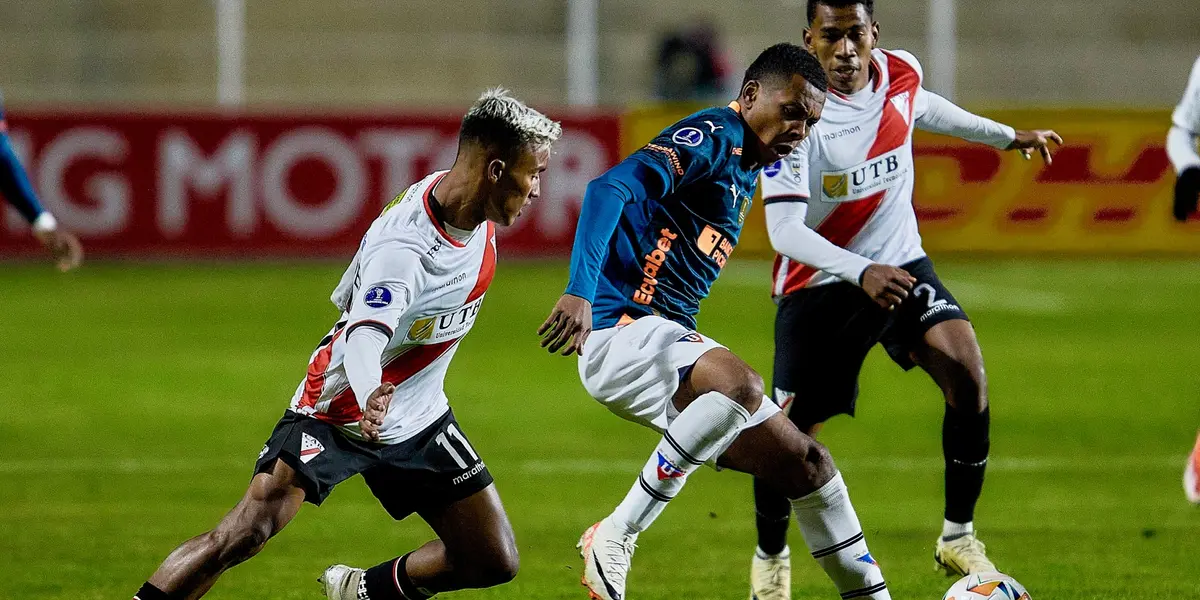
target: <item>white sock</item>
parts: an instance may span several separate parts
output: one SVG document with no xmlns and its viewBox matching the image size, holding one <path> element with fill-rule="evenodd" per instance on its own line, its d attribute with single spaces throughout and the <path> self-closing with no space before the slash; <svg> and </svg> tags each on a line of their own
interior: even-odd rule
<svg viewBox="0 0 1200 600">
<path fill-rule="evenodd" d="M 973 533 L 973 522 L 961 523 L 955 523 L 948 520 L 944 520 L 942 534 L 942 538 L 946 541 L 950 541 Z"/>
<path fill-rule="evenodd" d="M 797 522 L 807 545 L 814 557 L 837 587 L 843 599 L 866 598 L 873 600 L 891 600 L 880 568 L 868 550 L 860 524 L 853 508 L 842 477 L 839 472 L 829 482 L 813 493 L 791 501 Z"/>
<path fill-rule="evenodd" d="M 735 436 L 739 433 L 750 417 L 746 409 L 731 399 L 717 392 L 709 392 L 698 397 L 674 419 L 627 495 L 614 511 L 611 517 L 615 525 L 630 534 L 639 533 L 648 527 L 683 486 L 688 475 L 707 461 Z"/>
<path fill-rule="evenodd" d="M 756 546 L 756 550 L 755 555 L 760 559 L 786 559 L 790 558 L 790 551 L 789 547 L 785 545 L 783 549 L 780 553 L 773 555 L 764 552 L 761 548 Z"/>
</svg>

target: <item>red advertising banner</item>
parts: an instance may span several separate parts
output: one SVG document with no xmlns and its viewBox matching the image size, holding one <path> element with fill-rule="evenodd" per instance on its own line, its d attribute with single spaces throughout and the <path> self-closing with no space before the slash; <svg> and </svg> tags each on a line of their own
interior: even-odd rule
<svg viewBox="0 0 1200 600">
<path fill-rule="evenodd" d="M 459 115 L 390 115 L 350 116 L 96 113 L 44 114 L 9 113 L 10 136 L 43 202 L 63 226 L 79 234 L 89 255 L 193 256 L 347 256 L 385 203 L 425 175 L 453 164 Z M 500 230 L 498 244 L 507 257 L 568 254 L 582 196 L 588 182 L 619 159 L 619 128 L 617 115 L 563 116 L 564 135 L 554 148 L 550 167 L 542 181 L 542 196 L 515 225 Z M 34 250 L 27 225 L 10 207 L 0 220 L 0 257 Z"/>
</svg>

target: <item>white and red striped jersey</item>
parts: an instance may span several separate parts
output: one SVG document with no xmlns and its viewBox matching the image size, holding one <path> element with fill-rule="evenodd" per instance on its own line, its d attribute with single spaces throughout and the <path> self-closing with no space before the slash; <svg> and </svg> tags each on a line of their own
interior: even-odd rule
<svg viewBox="0 0 1200 600">
<path fill-rule="evenodd" d="M 874 262 L 898 266 L 925 256 L 912 203 L 914 180 L 912 137 L 915 126 L 1001 147 L 1013 142 L 1013 128 L 970 114 L 922 88 L 923 73 L 919 62 L 908 52 L 873 49 L 870 62 L 871 82 L 862 90 L 848 97 L 830 89 L 820 121 L 790 156 L 764 169 L 761 178 L 764 204 L 790 201 L 807 203 L 804 224 L 835 245 Z M 773 296 L 782 296 L 804 288 L 839 281 L 838 277 L 779 254 L 773 271 Z"/>
<path fill-rule="evenodd" d="M 348 334 L 359 326 L 383 330 L 390 338 L 381 355 L 382 381 L 397 386 L 379 435 L 382 443 L 398 443 L 412 437 L 443 416 L 449 407 L 442 384 L 459 342 L 471 330 L 496 267 L 495 226 L 488 221 L 478 226 L 464 242 L 448 234 L 430 210 L 430 195 L 445 171 L 430 175 L 409 188 L 386 207 L 364 235 L 359 252 L 334 296 L 345 295 L 343 314 L 312 355 L 306 378 L 300 383 L 291 403 L 290 409 L 336 425 L 349 436 L 360 437 L 359 423 L 366 398 L 356 399 L 343 365 Z"/>
</svg>

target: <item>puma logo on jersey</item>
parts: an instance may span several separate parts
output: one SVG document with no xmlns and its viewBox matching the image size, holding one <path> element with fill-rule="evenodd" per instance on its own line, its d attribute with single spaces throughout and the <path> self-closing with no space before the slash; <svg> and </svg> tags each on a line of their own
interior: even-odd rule
<svg viewBox="0 0 1200 600">
<path fill-rule="evenodd" d="M 704 123 L 708 124 L 711 130 L 710 133 L 714 133 L 718 130 L 723 128 L 723 126 L 716 125 L 710 120 L 705 120 Z"/>
<path fill-rule="evenodd" d="M 454 310 L 439 314 L 416 319 L 409 328 L 404 339 L 405 344 L 434 344 L 464 336 L 473 327 L 483 300 L 482 295 L 479 299 Z"/>
<path fill-rule="evenodd" d="M 821 171 L 823 200 L 827 202 L 847 202 L 860 200 L 875 193 L 888 189 L 893 185 L 902 181 L 911 168 L 911 159 L 904 146 L 875 158 L 851 167 L 837 171 Z"/>
</svg>

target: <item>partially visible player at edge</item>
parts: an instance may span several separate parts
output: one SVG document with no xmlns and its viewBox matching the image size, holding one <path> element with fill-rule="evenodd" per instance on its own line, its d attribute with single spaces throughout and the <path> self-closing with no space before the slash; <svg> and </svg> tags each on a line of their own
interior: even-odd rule
<svg viewBox="0 0 1200 600">
<path fill-rule="evenodd" d="M 538 195 L 551 144 L 561 135 L 561 126 L 498 89 L 485 93 L 463 117 L 456 160 L 450 170 L 432 173 L 392 201 L 370 227 L 331 299 L 343 313 L 312 355 L 308 373 L 259 456 L 247 494 L 213 530 L 188 541 L 172 552 L 134 598 L 139 600 L 194 599 L 204 595 L 223 572 L 253 556 L 294 517 L 304 500 L 319 505 L 339 483 L 359 473 L 390 515 L 399 521 L 416 511 L 439 537 L 415 550 L 366 570 L 337 565 L 329 567 L 319 579 L 329 600 L 421 600 L 443 591 L 494 586 L 512 580 L 519 566 L 513 532 L 487 468 L 458 425 L 444 393 L 444 379 L 459 342 L 471 329 L 496 267 L 495 224 L 509 226 Z"/>
<path fill-rule="evenodd" d="M 1177 173 L 1177 179 L 1175 187 L 1174 216 L 1180 221 L 1185 221 L 1195 213 L 1200 199 L 1200 155 L 1197 151 L 1197 144 L 1200 139 L 1200 57 L 1194 63 L 1184 95 L 1173 112 L 1172 125 L 1167 138 L 1167 149 L 1169 157 Z M 1184 485 L 1187 498 L 1192 502 L 1200 504 L 1200 434 L 1185 468 Z"/>
<path fill-rule="evenodd" d="M 0 95 L 0 194 L 30 223 L 33 233 L 40 243 L 52 253 L 59 270 L 65 272 L 75 268 L 81 264 L 83 256 L 81 244 L 74 235 L 60 227 L 53 215 L 42 207 L 35 194 L 27 174 L 18 159 L 9 139 L 8 128 L 3 109 L 3 99 Z"/>
<path fill-rule="evenodd" d="M 584 563 L 583 582 L 595 600 L 624 600 L 635 541 L 683 487 L 688 475 L 707 462 L 763 477 L 790 498 L 800 529 L 814 556 L 845 598 L 890 599 L 883 575 L 871 555 L 842 478 L 825 449 L 796 428 L 764 394 L 762 378 L 724 346 L 694 330 L 699 306 L 736 246 L 762 166 L 789 154 L 820 118 L 828 83 L 817 59 L 797 45 L 778 44 L 763 51 L 746 72 L 739 97 L 727 107 L 707 109 L 683 119 L 587 186 L 574 244 L 569 285 L 539 332 L 549 352 L 580 353 L 578 368 L 585 389 L 613 413 L 664 434 L 626 496 L 613 513 L 587 529 L 578 543 Z"/>
<path fill-rule="evenodd" d="M 919 365 L 939 386 L 944 394 L 945 519 L 934 549 L 936 565 L 953 575 L 995 570 L 973 530 L 974 509 L 982 488 L 989 447 L 989 413 L 983 361 L 975 333 L 964 311 L 938 278 L 922 247 L 912 200 L 914 177 L 912 135 L 915 127 L 1029 155 L 1037 151 L 1050 164 L 1049 142 L 1062 143 L 1054 131 L 1020 131 L 975 115 L 924 89 L 921 66 L 911 53 L 876 49 L 879 32 L 871 1 L 808 0 L 804 42 L 822 63 L 831 84 L 822 122 L 790 157 L 763 170 L 762 184 L 769 235 L 777 253 L 772 292 L 777 304 L 773 397 L 801 430 L 815 436 L 824 420 L 841 413 L 854 414 L 860 368 L 870 348 L 881 342 L 896 363 L 907 370 Z M 751 570 L 751 594 L 762 600 L 790 598 L 790 566 L 787 547 L 788 503 L 769 481 L 755 479 L 758 543 Z M 904 274 L 902 289 L 890 290 L 898 266 Z"/>
</svg>

